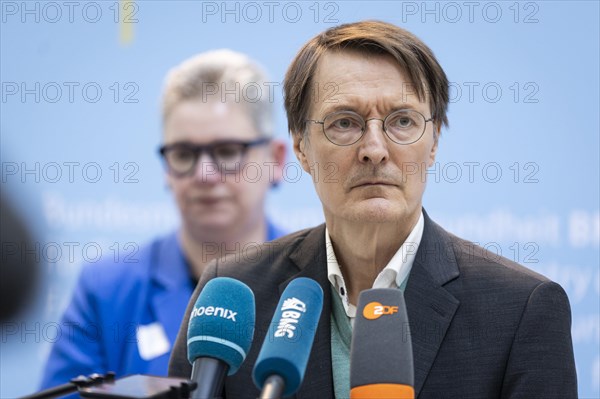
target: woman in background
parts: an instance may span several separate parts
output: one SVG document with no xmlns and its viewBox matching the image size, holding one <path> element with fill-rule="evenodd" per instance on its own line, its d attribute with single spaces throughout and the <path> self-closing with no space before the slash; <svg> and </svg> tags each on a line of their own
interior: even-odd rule
<svg viewBox="0 0 600 399">
<path fill-rule="evenodd" d="M 163 94 L 163 143 L 160 150 L 166 169 L 166 179 L 179 209 L 182 223 L 178 231 L 157 239 L 140 249 L 137 263 L 112 262 L 108 259 L 96 264 L 84 266 L 72 300 L 60 322 L 69 329 L 53 346 L 44 373 L 42 389 L 62 384 L 77 376 L 114 371 L 119 376 L 137 373 L 166 376 L 169 357 L 186 307 L 194 287 L 205 266 L 213 259 L 283 235 L 266 218 L 264 210 L 265 197 L 270 187 L 281 180 L 286 151 L 284 143 L 273 139 L 272 101 L 266 88 L 266 76 L 259 66 L 242 54 L 227 50 L 218 50 L 200 54 L 183 62 L 168 73 Z"/>
</svg>

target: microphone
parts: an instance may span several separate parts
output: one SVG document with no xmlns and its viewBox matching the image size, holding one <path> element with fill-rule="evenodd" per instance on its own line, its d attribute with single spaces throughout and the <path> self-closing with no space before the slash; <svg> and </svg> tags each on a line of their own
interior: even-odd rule
<svg viewBox="0 0 600 399">
<path fill-rule="evenodd" d="M 253 370 L 253 379 L 255 384 L 261 391 L 261 399 L 270 399 L 293 395 L 301 385 L 307 365 L 323 304 L 323 291 L 317 282 L 311 279 L 302 277 L 292 280 L 284 291 L 276 308 L 269 331 L 265 338 Z"/>
<path fill-rule="evenodd" d="M 359 298 L 357 312 L 352 335 L 350 361 L 350 399 L 382 398 L 407 399 L 414 399 L 414 373 L 413 356 L 408 319 L 403 293 L 398 289 L 370 289 L 361 292 Z"/>
<path fill-rule="evenodd" d="M 191 380 L 199 385 L 193 392 L 192 399 L 203 399 L 221 397 L 225 376 L 235 374 L 245 359 L 253 339 L 255 319 L 255 302 L 254 295 L 249 287 L 243 283 L 234 279 L 225 277 L 219 277 L 211 280 L 205 285 L 196 302 L 190 316 L 187 339 L 188 359 L 192 365 L 192 371 Z"/>
</svg>

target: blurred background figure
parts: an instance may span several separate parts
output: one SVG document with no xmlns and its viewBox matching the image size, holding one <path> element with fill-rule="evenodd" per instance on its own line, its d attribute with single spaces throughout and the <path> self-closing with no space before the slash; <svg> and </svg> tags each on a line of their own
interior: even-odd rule
<svg viewBox="0 0 600 399">
<path fill-rule="evenodd" d="M 283 234 L 265 218 L 264 204 L 267 191 L 281 180 L 286 151 L 284 143 L 273 139 L 272 99 L 262 90 L 267 79 L 262 69 L 245 55 L 228 50 L 218 50 L 200 54 L 185 61 L 171 70 L 166 77 L 163 95 L 163 144 L 160 149 L 166 172 L 166 182 L 173 194 L 181 217 L 181 228 L 171 234 L 157 239 L 140 249 L 137 263 L 116 262 L 106 259 L 98 264 L 84 266 L 72 299 L 60 323 L 71 327 L 52 347 L 41 386 L 45 388 L 65 383 L 77 375 L 113 371 L 119 376 L 136 373 L 166 375 L 169 356 L 186 306 L 194 287 L 206 264 L 215 258 L 276 238 Z"/>
<path fill-rule="evenodd" d="M 41 272 L 39 254 L 35 247 L 34 234 L 23 219 L 5 196 L 0 194 L 0 236 L 1 244 L 0 281 L 0 321 L 4 338 L 5 328 L 10 328 L 7 323 L 12 324 L 22 313 L 38 294 L 36 290 Z"/>
</svg>

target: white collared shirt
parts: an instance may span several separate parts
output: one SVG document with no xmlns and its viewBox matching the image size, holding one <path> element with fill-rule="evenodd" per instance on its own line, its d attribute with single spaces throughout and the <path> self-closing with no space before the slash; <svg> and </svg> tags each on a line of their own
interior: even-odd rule
<svg viewBox="0 0 600 399">
<path fill-rule="evenodd" d="M 422 212 L 416 224 L 405 241 L 393 256 L 383 270 L 379 273 L 374 282 L 372 288 L 399 288 L 408 277 L 415 259 L 417 250 L 421 241 L 424 227 L 424 218 Z M 325 232 L 328 278 L 333 287 L 340 297 L 344 306 L 346 314 L 350 319 L 352 323 L 356 315 L 356 305 L 349 303 L 347 290 L 343 275 L 332 245 L 327 227 Z"/>
</svg>

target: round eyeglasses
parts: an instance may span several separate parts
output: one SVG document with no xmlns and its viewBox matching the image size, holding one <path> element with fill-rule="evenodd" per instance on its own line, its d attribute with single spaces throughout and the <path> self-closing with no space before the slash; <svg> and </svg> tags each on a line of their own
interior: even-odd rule
<svg viewBox="0 0 600 399">
<path fill-rule="evenodd" d="M 210 144 L 202 145 L 198 145 L 187 142 L 180 142 L 167 145 L 160 147 L 159 152 L 164 160 L 168 172 L 175 177 L 182 177 L 194 174 L 197 162 L 201 154 L 206 153 L 210 156 L 211 163 L 215 164 L 220 173 L 238 173 L 247 151 L 249 147 L 265 144 L 269 142 L 270 138 L 263 138 L 252 141 L 218 141 Z"/>
<path fill-rule="evenodd" d="M 419 140 L 423 136 L 426 127 L 426 123 L 433 120 L 433 116 L 427 120 L 420 112 L 411 109 L 395 110 L 384 119 L 374 118 L 370 118 L 366 120 L 358 114 L 352 111 L 340 111 L 327 115 L 322 121 L 314 120 L 305 120 L 312 123 L 322 124 L 323 132 L 327 139 L 334 144 L 341 146 L 346 146 L 351 145 L 359 141 L 364 134 L 366 127 L 366 122 L 373 120 L 379 120 L 383 122 L 383 128 L 384 132 L 389 139 L 398 144 L 405 145 L 411 144 Z"/>
</svg>

